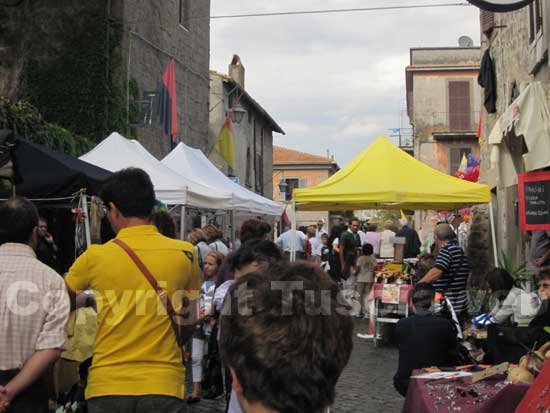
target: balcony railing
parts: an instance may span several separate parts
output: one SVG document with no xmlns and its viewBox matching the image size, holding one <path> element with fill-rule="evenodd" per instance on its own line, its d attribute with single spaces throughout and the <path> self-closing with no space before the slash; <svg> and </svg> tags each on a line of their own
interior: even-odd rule
<svg viewBox="0 0 550 413">
<path fill-rule="evenodd" d="M 479 111 L 471 111 L 469 112 L 435 112 L 415 114 L 415 125 L 417 129 L 431 129 L 433 133 L 465 133 L 477 131 L 479 119 Z"/>
</svg>

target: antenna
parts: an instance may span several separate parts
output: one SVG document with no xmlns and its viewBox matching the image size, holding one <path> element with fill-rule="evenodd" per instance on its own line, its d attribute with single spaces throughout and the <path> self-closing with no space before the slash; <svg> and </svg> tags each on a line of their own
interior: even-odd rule
<svg viewBox="0 0 550 413">
<path fill-rule="evenodd" d="M 458 40 L 459 46 L 462 47 L 470 47 L 474 46 L 474 43 L 472 39 L 468 36 L 461 36 Z"/>
</svg>

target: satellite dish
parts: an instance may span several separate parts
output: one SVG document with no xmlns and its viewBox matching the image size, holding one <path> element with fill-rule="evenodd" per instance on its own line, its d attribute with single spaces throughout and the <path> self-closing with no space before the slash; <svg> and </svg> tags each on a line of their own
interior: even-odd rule
<svg viewBox="0 0 550 413">
<path fill-rule="evenodd" d="M 468 36 L 461 36 L 458 41 L 460 47 L 470 47 L 474 46 L 474 43 L 472 39 Z"/>
</svg>

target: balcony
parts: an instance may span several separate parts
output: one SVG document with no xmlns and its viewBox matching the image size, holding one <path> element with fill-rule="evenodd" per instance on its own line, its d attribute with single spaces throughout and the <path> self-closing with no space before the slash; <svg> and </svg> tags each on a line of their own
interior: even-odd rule
<svg viewBox="0 0 550 413">
<path fill-rule="evenodd" d="M 415 114 L 415 121 L 417 129 L 430 130 L 435 140 L 440 140 L 462 138 L 469 138 L 476 137 L 477 133 L 479 118 L 479 111 L 471 111 L 469 112 L 435 112 L 420 114 Z"/>
</svg>

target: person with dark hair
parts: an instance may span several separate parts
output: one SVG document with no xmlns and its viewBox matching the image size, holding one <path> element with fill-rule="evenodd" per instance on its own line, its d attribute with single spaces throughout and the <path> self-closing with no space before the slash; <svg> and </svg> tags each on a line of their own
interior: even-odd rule
<svg viewBox="0 0 550 413">
<path fill-rule="evenodd" d="M 115 239 L 103 245 L 92 245 L 76 260 L 66 277 L 66 283 L 72 294 L 88 289 L 93 290 L 99 303 L 97 331 L 86 393 L 89 413 L 115 412 L 120 413 L 134 413 L 139 405 L 141 410 L 175 412 L 181 410 L 184 393 L 184 371 L 181 346 L 194 332 L 197 302 L 201 284 L 200 274 L 193 246 L 189 243 L 162 236 L 151 222 L 155 199 L 153 184 L 145 171 L 131 167 L 115 173 L 105 181 L 101 195 L 109 221 L 116 235 Z"/>
<path fill-rule="evenodd" d="M 340 263 L 342 270 L 342 277 L 347 280 L 355 269 L 358 251 L 361 246 L 361 241 L 358 232 L 360 223 L 357 218 L 350 219 L 350 225 L 348 231 L 343 231 L 340 237 L 339 242 L 340 254 L 339 252 L 340 259 Z"/>
<path fill-rule="evenodd" d="M 0 205 L 0 306 L 0 411 L 8 411 L 12 413 L 43 412 L 48 410 L 48 387 L 44 379 L 45 372 L 59 358 L 66 340 L 65 327 L 67 323 L 70 309 L 69 297 L 62 278 L 52 269 L 38 260 L 35 253 L 37 243 L 39 218 L 35 207 L 29 200 L 19 197 L 14 197 Z"/>
<path fill-rule="evenodd" d="M 210 224 L 202 228 L 203 231 L 207 238 L 207 242 L 209 243 L 209 247 L 211 251 L 217 251 L 221 253 L 226 257 L 229 253 L 229 249 L 222 240 L 223 234 L 221 230 L 217 226 Z"/>
<path fill-rule="evenodd" d="M 331 253 L 329 261 L 329 273 L 334 282 L 339 283 L 341 280 L 341 272 L 342 270 L 340 262 L 340 255 L 339 240 L 341 233 L 346 229 L 341 225 L 334 225 L 331 230 L 330 236 L 328 240 L 328 244 L 331 250 Z"/>
<path fill-rule="evenodd" d="M 538 294 L 541 301 L 540 309 L 536 317 L 530 322 L 529 327 L 550 327 L 550 271 L 540 273 L 537 279 Z"/>
<path fill-rule="evenodd" d="M 47 265 L 51 268 L 57 271 L 57 255 L 58 249 L 56 245 L 52 235 L 48 231 L 48 224 L 45 218 L 41 217 L 39 218 L 38 233 L 36 252 L 37 258 L 43 263 Z"/>
<path fill-rule="evenodd" d="M 175 239 L 177 238 L 176 233 L 177 233 L 176 224 L 173 217 L 166 211 L 157 211 L 152 214 L 151 220 L 152 224 L 158 229 L 159 233 L 169 238 Z"/>
<path fill-rule="evenodd" d="M 221 312 L 229 289 L 234 282 L 246 274 L 257 271 L 266 271 L 269 267 L 283 261 L 283 257 L 279 249 L 273 242 L 265 240 L 249 240 L 241 246 L 241 247 L 233 256 L 231 262 L 231 268 L 234 275 L 234 279 L 228 280 L 216 288 L 214 295 L 213 306 L 215 316 L 217 319 Z M 240 413 L 242 412 L 237 403 L 235 396 L 231 395 L 228 406 L 228 413 Z M 230 376 L 226 375 L 226 395 L 230 395 L 230 390 L 228 385 L 231 381 Z"/>
<path fill-rule="evenodd" d="M 374 281 L 374 272 L 377 262 L 373 255 L 373 246 L 370 244 L 366 244 L 362 246 L 362 251 L 363 255 L 358 258 L 357 263 L 357 295 L 359 299 L 361 307 L 357 316 L 362 317 L 366 315 L 366 302 Z"/>
<path fill-rule="evenodd" d="M 221 321 L 220 347 L 223 360 L 230 369 L 233 390 L 244 413 L 264 412 L 307 413 L 324 413 L 334 403 L 336 383 L 349 360 L 353 345 L 352 337 L 353 325 L 351 318 L 346 312 L 339 311 L 340 304 L 338 288 L 325 273 L 315 266 L 304 262 L 273 267 L 272 270 L 250 273 L 240 278 L 231 288 Z M 300 284 L 300 289 L 286 286 Z M 325 297 L 331 299 L 327 303 Z M 320 302 L 326 303 L 319 307 Z"/>
<path fill-rule="evenodd" d="M 434 366 L 442 367 L 455 365 L 457 344 L 456 334 L 453 324 L 449 319 L 435 315 L 433 309 L 436 289 L 429 283 L 418 283 L 414 289 L 412 298 L 415 314 L 407 318 L 399 320 L 396 326 L 395 335 L 399 350 L 399 358 L 398 369 L 394 377 L 394 385 L 396 389 L 402 396 L 406 396 L 408 386 L 412 370 Z"/>
<path fill-rule="evenodd" d="M 245 221 L 242 223 L 240 231 L 240 240 L 242 244 L 251 239 L 265 239 L 272 229 L 270 224 L 265 221 L 258 219 L 253 218 Z"/>
<path fill-rule="evenodd" d="M 377 232 L 377 223 L 367 223 L 367 230 L 365 238 L 366 238 L 366 243 L 372 244 L 373 248 L 373 252 L 375 257 L 380 257 L 380 252 L 381 236 L 379 232 Z"/>
<path fill-rule="evenodd" d="M 522 326 L 528 326 L 529 324 L 539 311 L 540 303 L 536 293 L 529 293 L 522 289 L 514 286 L 514 280 L 507 270 L 499 268 L 495 268 L 487 274 L 487 278 L 488 292 L 495 297 L 497 302 L 490 314 L 498 324 L 508 324 Z"/>
<path fill-rule="evenodd" d="M 448 298 L 460 323 L 467 316 L 467 284 L 470 272 L 470 263 L 463 250 L 456 243 L 456 234 L 449 224 L 443 223 L 436 226 L 434 232 L 435 241 L 439 251 L 436 261 L 435 266 L 429 270 L 421 280 L 421 282 L 433 284 L 437 291 L 440 292 Z"/>
<path fill-rule="evenodd" d="M 196 254 L 198 259 L 198 263 L 201 270 L 203 270 L 204 265 L 204 261 L 207 255 L 211 252 L 210 248 L 207 243 L 207 238 L 201 228 L 195 228 L 190 231 L 187 237 L 188 241 L 194 246 Z"/>
</svg>

